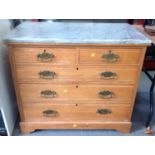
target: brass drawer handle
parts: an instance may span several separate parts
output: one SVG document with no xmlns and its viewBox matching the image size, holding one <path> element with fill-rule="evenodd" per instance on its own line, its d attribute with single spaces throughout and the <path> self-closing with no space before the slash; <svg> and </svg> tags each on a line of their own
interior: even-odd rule
<svg viewBox="0 0 155 155">
<path fill-rule="evenodd" d="M 96 113 L 103 115 L 110 114 L 113 112 L 109 109 L 98 109 Z"/>
<path fill-rule="evenodd" d="M 54 110 L 47 110 L 43 111 L 43 116 L 46 117 L 54 117 L 58 116 L 58 112 Z"/>
<path fill-rule="evenodd" d="M 45 91 L 41 91 L 40 93 L 42 97 L 47 98 L 52 98 L 56 97 L 57 93 L 57 92 L 50 90 L 43 90 Z"/>
<path fill-rule="evenodd" d="M 38 54 L 37 57 L 39 61 L 44 62 L 51 62 L 52 60 L 55 56 L 51 53 L 46 52 L 46 50 L 44 50 L 44 52 Z"/>
<path fill-rule="evenodd" d="M 117 62 L 120 58 L 120 56 L 111 52 L 110 50 L 108 53 L 102 55 L 102 59 L 107 62 L 112 63 Z"/>
<path fill-rule="evenodd" d="M 54 79 L 56 75 L 56 73 L 52 71 L 40 71 L 39 74 L 40 78 L 47 79 Z"/>
<path fill-rule="evenodd" d="M 114 79 L 115 79 L 115 78 L 117 75 L 115 72 L 107 71 L 105 72 L 100 73 L 101 79 L 107 80 Z"/>
<path fill-rule="evenodd" d="M 112 91 L 106 90 L 105 91 L 101 91 L 99 92 L 99 96 L 105 99 L 109 99 L 113 97 L 114 93 Z"/>
</svg>

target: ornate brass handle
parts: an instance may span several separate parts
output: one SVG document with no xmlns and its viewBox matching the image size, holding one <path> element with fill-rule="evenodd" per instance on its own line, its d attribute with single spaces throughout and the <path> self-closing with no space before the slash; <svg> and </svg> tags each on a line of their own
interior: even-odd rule
<svg viewBox="0 0 155 155">
<path fill-rule="evenodd" d="M 45 91 L 41 91 L 40 93 L 42 97 L 47 98 L 52 98 L 56 97 L 57 93 L 55 91 L 49 90 L 43 90 Z"/>
<path fill-rule="evenodd" d="M 100 73 L 101 79 L 107 80 L 114 79 L 117 75 L 115 72 L 107 71 L 105 72 Z"/>
<path fill-rule="evenodd" d="M 47 79 L 54 79 L 56 75 L 56 73 L 52 71 L 40 71 L 39 74 L 40 78 Z"/>
<path fill-rule="evenodd" d="M 103 98 L 108 99 L 112 98 L 114 94 L 112 91 L 106 90 L 105 91 L 101 91 L 99 92 L 99 96 Z"/>
<path fill-rule="evenodd" d="M 43 116 L 48 117 L 54 117 L 58 116 L 58 112 L 54 110 L 47 110 L 43 111 Z"/>
<path fill-rule="evenodd" d="M 111 52 L 110 50 L 108 53 L 102 55 L 102 59 L 107 62 L 111 63 L 116 62 L 120 59 L 120 56 Z"/>
<path fill-rule="evenodd" d="M 44 62 L 48 62 L 52 61 L 52 60 L 55 56 L 51 53 L 46 52 L 46 50 L 44 50 L 44 52 L 38 54 L 37 56 L 38 60 Z"/>
<path fill-rule="evenodd" d="M 97 113 L 102 115 L 111 114 L 113 112 L 109 109 L 99 109 L 98 108 Z"/>
</svg>

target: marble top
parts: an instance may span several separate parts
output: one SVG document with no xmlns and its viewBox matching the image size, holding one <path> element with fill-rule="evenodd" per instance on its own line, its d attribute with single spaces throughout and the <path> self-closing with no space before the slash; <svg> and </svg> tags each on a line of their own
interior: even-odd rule
<svg viewBox="0 0 155 155">
<path fill-rule="evenodd" d="M 131 26 L 131 25 L 123 23 L 84 23 L 64 22 L 23 22 L 23 23 L 16 27 L 9 35 L 4 38 L 4 41 L 8 42 L 29 43 L 29 42 L 36 43 L 57 43 L 72 44 L 70 43 L 77 44 L 150 44 L 152 40 L 150 40 L 141 33 Z"/>
</svg>

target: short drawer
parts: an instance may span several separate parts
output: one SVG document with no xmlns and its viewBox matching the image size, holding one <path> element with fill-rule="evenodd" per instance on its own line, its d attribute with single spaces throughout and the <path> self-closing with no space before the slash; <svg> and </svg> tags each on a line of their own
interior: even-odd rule
<svg viewBox="0 0 155 155">
<path fill-rule="evenodd" d="M 89 48 L 81 48 L 80 51 L 80 63 L 83 64 L 104 64 L 102 65 L 109 64 L 139 64 L 141 59 L 141 53 L 142 55 L 141 49 L 123 48 Z"/>
<path fill-rule="evenodd" d="M 70 102 L 77 101 L 81 101 L 84 103 L 88 103 L 98 101 L 100 101 L 100 103 L 107 103 L 111 101 L 115 102 L 126 101 L 131 102 L 133 95 L 133 91 L 134 87 L 131 85 L 82 85 L 65 84 L 59 85 L 55 84 L 19 84 L 19 87 L 22 101 L 25 103 L 34 103 L 47 102 L 52 103 L 56 101 L 61 101 L 62 105 L 64 101 Z"/>
<path fill-rule="evenodd" d="M 16 64 L 21 63 L 32 63 L 51 64 L 72 64 L 76 63 L 77 57 L 77 50 L 74 48 L 48 48 L 44 47 L 46 48 L 13 48 L 13 52 L 14 58 Z"/>
<path fill-rule="evenodd" d="M 89 105 L 81 104 L 66 104 L 62 105 L 56 104 L 49 105 L 51 104 L 37 105 L 33 104 L 35 105 L 29 105 L 24 107 L 24 113 L 26 122 L 27 121 L 65 121 L 63 120 L 70 121 L 98 121 L 110 121 L 108 120 L 115 121 L 125 121 L 130 119 L 130 106 L 117 106 L 105 105 L 87 104 Z"/>
<path fill-rule="evenodd" d="M 22 66 L 17 66 L 17 82 L 22 83 L 45 83 L 72 82 L 94 82 L 109 84 L 113 83 L 124 84 L 134 84 L 136 80 L 137 75 L 138 67 L 133 66 L 119 67 L 115 66 L 111 67 L 105 66 L 107 67 L 99 67 L 87 66 L 89 67 L 83 66 L 74 66 L 66 67 L 46 66 L 24 66 L 20 65 Z M 41 75 L 39 74 L 43 74 L 43 76 Z"/>
</svg>

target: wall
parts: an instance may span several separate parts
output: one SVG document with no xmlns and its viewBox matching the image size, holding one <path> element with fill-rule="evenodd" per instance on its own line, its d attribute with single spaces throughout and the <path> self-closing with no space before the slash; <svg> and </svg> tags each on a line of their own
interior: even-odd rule
<svg viewBox="0 0 155 155">
<path fill-rule="evenodd" d="M 11 25 L 9 21 L 10 20 L 0 20 L 0 108 L 2 111 L 3 116 L 8 135 L 11 135 L 14 127 L 15 122 L 17 115 L 17 106 L 16 101 L 12 79 L 10 68 L 9 60 L 8 55 L 8 50 L 4 43 L 2 42 L 2 38 L 7 34 L 10 32 Z"/>
</svg>

